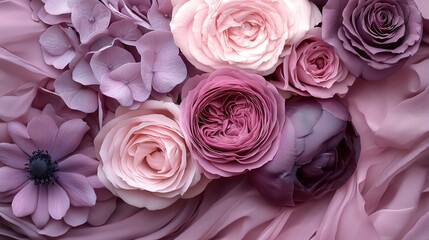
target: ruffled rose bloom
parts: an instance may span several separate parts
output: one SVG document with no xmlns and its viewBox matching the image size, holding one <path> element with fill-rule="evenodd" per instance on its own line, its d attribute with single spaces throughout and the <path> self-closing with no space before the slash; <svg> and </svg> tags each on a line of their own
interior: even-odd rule
<svg viewBox="0 0 429 240">
<path fill-rule="evenodd" d="M 321 21 L 321 13 L 314 4 L 307 0 L 282 0 L 278 1 L 264 0 L 255 1 L 239 0 L 235 1 L 205 0 L 194 0 L 190 1 L 176 0 L 173 3 L 173 17 L 170 26 L 177 45 L 188 60 L 200 70 L 207 72 L 226 67 L 235 67 L 254 73 L 265 75 L 271 74 L 281 62 L 282 57 L 289 53 L 290 45 L 301 39 L 307 31 Z"/>
<path fill-rule="evenodd" d="M 227 177 L 240 174 L 248 170 L 260 167 L 272 159 L 279 148 L 280 134 L 284 121 L 284 100 L 273 85 L 257 74 L 250 74 L 240 70 L 222 69 L 208 74 L 198 75 L 188 80 L 183 87 L 182 92 L 183 101 L 180 106 L 181 112 L 181 125 L 193 158 L 195 159 L 208 177 L 215 178 L 220 176 Z"/>
<path fill-rule="evenodd" d="M 116 113 L 116 117 L 101 128 L 100 132 L 94 140 L 97 156 L 100 161 L 98 172 L 99 178 L 106 187 L 129 204 L 138 207 L 145 207 L 151 210 L 161 209 L 169 206 L 181 198 L 191 198 L 202 192 L 208 182 L 197 170 L 197 166 L 191 159 L 178 123 L 179 115 L 179 107 L 171 102 L 148 100 L 141 105 L 139 109 L 131 111 L 124 108 L 119 108 Z"/>
<path fill-rule="evenodd" d="M 337 53 L 351 73 L 357 77 L 362 77 L 368 80 L 380 80 L 395 73 L 409 58 L 417 52 L 422 35 L 422 16 L 418 9 L 414 0 L 405 0 L 401 1 L 393 0 L 380 0 L 372 1 L 356 0 L 346 1 L 335 0 L 328 1 L 323 10 L 323 39 L 334 47 Z"/>
<path fill-rule="evenodd" d="M 286 121 L 283 129 L 281 142 L 279 150 L 274 159 L 262 167 L 250 172 L 251 180 L 263 197 L 277 205 L 286 206 L 293 206 L 298 203 L 314 198 L 318 199 L 330 192 L 339 188 L 348 180 L 355 170 L 360 151 L 360 145 L 359 138 L 350 122 L 350 118 L 346 108 L 340 103 L 334 100 L 298 99 L 286 103 Z"/>
<path fill-rule="evenodd" d="M 278 77 L 277 81 L 272 82 L 276 87 L 282 90 L 290 91 L 299 95 L 306 96 L 311 96 L 319 98 L 331 98 L 336 94 L 342 97 L 346 94 L 349 88 L 355 81 L 355 77 L 351 74 L 348 71 L 334 51 L 333 47 L 326 43 L 321 38 L 321 28 L 314 28 L 308 32 L 302 40 L 292 46 L 292 50 L 290 55 L 285 57 L 283 63 L 282 67 L 279 67 L 277 73 Z"/>
</svg>

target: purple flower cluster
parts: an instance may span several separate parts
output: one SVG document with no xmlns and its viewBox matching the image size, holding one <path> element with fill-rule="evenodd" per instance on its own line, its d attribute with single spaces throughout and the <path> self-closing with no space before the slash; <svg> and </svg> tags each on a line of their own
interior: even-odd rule
<svg viewBox="0 0 429 240">
<path fill-rule="evenodd" d="M 99 106 L 99 101 L 103 104 L 107 98 L 115 100 L 116 104 L 135 109 L 152 94 L 165 94 L 169 92 L 177 85 L 184 81 L 187 76 L 186 66 L 179 55 L 179 50 L 174 43 L 173 37 L 168 27 L 170 19 L 164 16 L 171 15 L 172 8 L 168 1 L 157 1 L 142 3 L 138 1 L 109 1 L 101 2 L 94 0 L 68 0 L 63 1 L 46 1 L 45 5 L 38 10 L 39 19 L 48 24 L 53 24 L 48 19 L 55 18 L 59 21 L 49 28 L 41 35 L 39 40 L 45 62 L 64 72 L 54 83 L 55 91 L 62 97 L 69 108 L 87 113 L 95 112 Z M 42 14 L 46 10 L 46 15 Z"/>
</svg>

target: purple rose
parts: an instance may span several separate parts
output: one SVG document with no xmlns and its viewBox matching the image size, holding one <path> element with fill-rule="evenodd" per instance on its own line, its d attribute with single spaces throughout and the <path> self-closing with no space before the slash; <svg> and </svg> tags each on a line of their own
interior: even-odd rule
<svg viewBox="0 0 429 240">
<path fill-rule="evenodd" d="M 376 0 L 372 1 L 360 0 L 341 1 L 339 0 L 332 0 L 327 2 L 323 9 L 322 34 L 325 41 L 334 46 L 339 56 L 351 73 L 357 77 L 361 77 L 370 80 L 380 80 L 395 73 L 407 60 L 411 56 L 417 52 L 422 36 L 422 16 L 413 0 Z"/>
<path fill-rule="evenodd" d="M 279 147 L 281 131 L 285 121 L 284 106 L 284 100 L 273 85 L 257 74 L 250 74 L 240 70 L 222 69 L 208 74 L 198 75 L 188 80 L 182 89 L 183 101 L 180 106 L 181 126 L 188 146 L 193 157 L 203 170 L 208 178 L 227 177 L 240 174 L 248 170 L 258 168 L 273 159 Z"/>
<path fill-rule="evenodd" d="M 313 28 L 307 33 L 303 39 L 292 46 L 290 55 L 284 58 L 282 67 L 278 68 L 277 73 L 278 77 L 277 81 L 272 82 L 278 89 L 289 91 L 302 96 L 311 96 L 319 98 L 330 98 L 336 95 L 342 97 L 347 93 L 349 88 L 354 83 L 355 78 L 347 69 L 335 53 L 332 46 L 324 42 L 321 38 L 321 28 Z"/>
<path fill-rule="evenodd" d="M 345 183 L 355 170 L 360 151 L 360 143 L 359 138 L 351 124 L 348 111 L 341 103 L 333 99 L 326 100 L 306 99 L 301 99 L 286 102 L 286 118 L 279 150 L 274 159 L 262 167 L 250 172 L 250 178 L 261 195 L 275 204 L 285 206 L 293 206 L 297 203 L 313 198 L 320 198 L 327 193 L 337 189 Z"/>
</svg>

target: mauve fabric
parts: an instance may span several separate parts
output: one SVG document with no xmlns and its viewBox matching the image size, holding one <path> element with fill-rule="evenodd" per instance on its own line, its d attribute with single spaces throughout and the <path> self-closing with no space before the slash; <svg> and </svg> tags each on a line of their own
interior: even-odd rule
<svg viewBox="0 0 429 240">
<path fill-rule="evenodd" d="M 47 26 L 40 22 L 33 21 L 31 17 L 32 12 L 28 1 L 23 0 L 19 1 L 0 1 L 0 31 L 1 31 L 0 44 L 0 119 L 5 120 L 10 120 L 21 116 L 25 114 L 35 96 L 37 88 L 44 84 L 46 78 L 55 78 L 60 73 L 50 66 L 46 65 L 43 59 L 39 43 L 39 36 L 46 30 Z"/>
</svg>

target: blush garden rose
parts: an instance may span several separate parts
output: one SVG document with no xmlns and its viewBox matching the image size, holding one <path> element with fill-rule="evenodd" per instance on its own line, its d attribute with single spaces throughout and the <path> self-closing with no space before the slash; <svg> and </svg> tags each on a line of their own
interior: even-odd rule
<svg viewBox="0 0 429 240">
<path fill-rule="evenodd" d="M 129 204 L 138 207 L 144 207 L 151 210 L 166 208 L 181 198 L 191 198 L 202 192 L 209 181 L 197 171 L 197 166 L 191 159 L 178 123 L 179 115 L 179 108 L 173 102 L 149 100 L 141 105 L 139 109 L 131 111 L 121 108 L 117 110 L 115 118 L 102 127 L 94 142 L 98 159 L 100 160 L 98 175 L 102 183 L 113 193 Z"/>
<path fill-rule="evenodd" d="M 257 74 L 250 74 L 243 71 L 230 69 L 221 69 L 213 72 L 195 76 L 187 81 L 182 90 L 183 101 L 180 106 L 181 124 L 184 135 L 193 157 L 209 178 L 228 177 L 243 173 L 248 170 L 257 168 L 272 160 L 279 147 L 280 135 L 285 120 L 284 107 L 284 100 L 273 85 Z"/>
<path fill-rule="evenodd" d="M 281 0 L 277 1 L 265 0 L 252 1 L 244 0 L 227 1 L 213 0 L 195 0 L 189 1 L 173 0 L 173 16 L 170 26 L 177 45 L 185 56 L 194 66 L 203 71 L 207 72 L 226 67 L 233 67 L 263 75 L 271 74 L 280 63 L 282 58 L 290 52 L 290 45 L 301 39 L 307 31 L 321 21 L 321 13 L 314 4 L 307 0 Z"/>
</svg>

